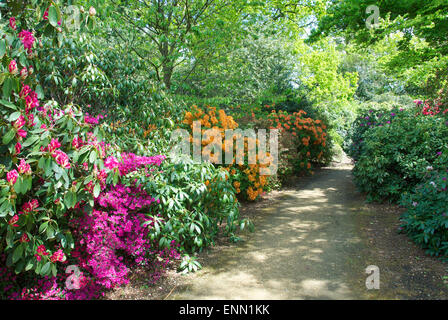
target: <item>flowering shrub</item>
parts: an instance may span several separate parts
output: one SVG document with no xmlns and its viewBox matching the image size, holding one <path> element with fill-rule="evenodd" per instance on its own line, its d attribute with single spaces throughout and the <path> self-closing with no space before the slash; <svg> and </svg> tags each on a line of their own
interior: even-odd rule
<svg viewBox="0 0 448 320">
<path fill-rule="evenodd" d="M 447 116 L 448 118 L 448 108 L 444 107 L 443 103 L 438 99 L 434 100 L 436 101 L 426 100 L 427 101 L 415 100 L 414 102 L 416 105 L 417 110 L 417 114 L 421 114 L 427 116 Z"/>
<path fill-rule="evenodd" d="M 371 128 L 362 136 L 364 140 L 360 157 L 353 171 L 356 183 L 361 191 L 367 193 L 369 199 L 379 201 L 388 200 L 396 202 L 404 192 L 410 192 L 415 186 L 423 181 L 427 167 L 432 167 L 436 170 L 445 168 L 448 164 L 445 156 L 448 144 L 448 123 L 444 118 L 415 115 L 414 110 L 404 110 L 393 115 L 393 120 L 389 123 Z"/>
<path fill-rule="evenodd" d="M 408 234 L 413 241 L 425 249 L 431 255 L 440 257 L 447 261 L 448 257 L 448 194 L 447 190 L 448 184 L 448 170 L 434 171 L 429 166 L 427 175 L 423 183 L 419 184 L 411 193 L 405 193 L 402 198 L 401 204 L 408 209 L 401 217 L 402 224 L 400 228 L 401 231 Z"/>
<path fill-rule="evenodd" d="M 269 166 L 270 162 L 270 154 L 267 152 L 264 158 L 257 158 L 256 164 L 248 164 L 248 156 L 249 148 L 255 147 L 260 143 L 256 137 L 244 136 L 244 164 L 237 164 L 234 157 L 233 163 L 224 166 L 226 171 L 230 172 L 230 180 L 235 188 L 237 194 L 239 194 L 244 198 L 254 201 L 265 191 L 269 177 L 268 175 L 260 175 L 260 168 L 265 168 Z M 238 125 L 234 120 L 232 116 L 228 116 L 223 109 L 219 110 L 212 107 L 207 107 L 205 111 L 193 105 L 193 110 L 186 112 L 184 121 L 183 122 L 192 133 L 194 121 L 200 121 L 203 135 L 206 129 L 214 128 L 220 131 L 223 140 L 222 149 L 223 156 L 226 150 L 226 144 L 235 143 L 232 141 L 225 141 L 225 130 L 237 129 Z M 202 141 L 202 146 L 207 145 L 213 141 L 212 137 L 205 137 Z M 235 139 L 243 138 L 241 133 L 235 133 Z M 213 163 L 217 163 L 217 159 L 211 159 Z M 195 143 L 192 136 L 190 140 Z M 234 156 L 236 151 L 234 147 Z"/>
<path fill-rule="evenodd" d="M 379 127 L 390 124 L 398 113 L 402 112 L 405 109 L 400 106 L 392 106 L 388 104 L 374 104 L 376 105 L 371 105 L 366 109 L 360 110 L 359 115 L 352 125 L 352 127 L 347 137 L 348 142 L 345 149 L 348 155 L 356 161 L 358 160 L 362 153 L 362 149 L 365 140 L 364 136 L 367 131 L 372 128 Z"/>
<path fill-rule="evenodd" d="M 288 157 L 287 161 L 292 162 L 297 172 L 310 172 L 312 168 L 312 163 L 324 163 L 331 159 L 331 153 L 327 145 L 328 134 L 326 125 L 320 120 L 306 117 L 306 112 L 302 110 L 290 114 L 283 111 L 277 112 L 273 109 L 268 118 L 270 122 L 271 129 L 274 128 L 280 129 L 291 146 L 287 152 Z"/>
</svg>

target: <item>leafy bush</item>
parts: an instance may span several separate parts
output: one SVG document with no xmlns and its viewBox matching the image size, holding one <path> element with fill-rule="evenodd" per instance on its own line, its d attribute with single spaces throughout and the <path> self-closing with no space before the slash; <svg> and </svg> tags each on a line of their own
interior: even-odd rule
<svg viewBox="0 0 448 320">
<path fill-rule="evenodd" d="M 448 257 L 448 194 L 447 190 L 448 182 L 448 170 L 434 171 L 429 171 L 423 183 L 418 185 L 413 192 L 404 194 L 400 203 L 408 209 L 401 217 L 402 224 L 400 228 L 401 231 L 408 234 L 413 241 L 425 249 L 428 254 L 440 257 L 447 261 Z"/>
<path fill-rule="evenodd" d="M 239 220 L 238 202 L 235 195 L 235 191 L 230 182 L 228 172 L 222 169 L 216 168 L 210 163 L 205 162 L 194 164 L 191 158 L 183 158 L 182 161 L 174 160 L 163 162 L 161 170 L 153 173 L 150 177 L 138 181 L 147 192 L 158 199 L 158 204 L 148 213 L 152 222 L 150 233 L 151 238 L 158 241 L 161 248 L 165 247 L 173 241 L 180 245 L 180 251 L 193 253 L 199 251 L 208 246 L 212 245 L 220 230 L 220 226 L 224 224 L 224 232 L 233 239 L 237 239 L 234 234 L 238 227 L 244 228 L 248 222 Z M 128 179 L 134 179 L 131 175 Z"/>
<path fill-rule="evenodd" d="M 362 153 L 362 147 L 364 143 L 364 134 L 371 128 L 382 126 L 391 122 L 393 118 L 392 114 L 396 114 L 403 108 L 400 106 L 396 106 L 385 103 L 381 104 L 375 103 L 370 103 L 362 106 L 358 112 L 359 115 L 352 124 L 344 144 L 344 148 L 348 155 L 356 161 L 358 160 Z"/>
<path fill-rule="evenodd" d="M 62 262 L 73 247 L 73 238 L 68 226 L 69 219 L 73 217 L 75 207 L 80 203 L 93 208 L 93 200 L 105 186 L 105 178 L 116 173 L 104 168 L 104 161 L 108 147 L 102 139 L 103 134 L 98 127 L 94 129 L 78 107 L 71 105 L 60 107 L 54 101 L 44 104 L 38 100 L 39 86 L 32 71 L 37 68 L 38 62 L 33 60 L 32 50 L 36 40 L 31 32 L 27 30 L 19 31 L 10 27 L 5 39 L 1 41 L 7 44 L 2 61 L 2 68 L 8 72 L 3 73 L 3 98 L 0 102 L 2 116 L 0 124 L 1 141 L 0 150 L 0 184 L 2 188 L 0 200 L 0 233 L 2 240 L 2 251 L 7 254 L 7 266 L 14 265 L 17 272 L 32 270 L 41 275 L 57 274 L 56 262 Z M 37 261 L 35 255 L 41 259 Z"/>
<path fill-rule="evenodd" d="M 313 164 L 328 163 L 331 159 L 332 154 L 328 144 L 328 135 L 327 126 L 321 120 L 306 117 L 306 112 L 302 110 L 291 114 L 281 111 L 277 113 L 274 109 L 268 116 L 271 128 L 276 128 L 281 130 L 283 137 L 283 144 L 286 148 L 286 156 L 281 166 L 286 168 L 291 167 L 297 172 L 310 172 L 312 168 Z"/>
<path fill-rule="evenodd" d="M 448 123 L 444 118 L 418 115 L 412 109 L 399 111 L 391 114 L 392 118 L 391 122 L 371 128 L 363 135 L 364 140 L 359 158 L 354 169 L 355 182 L 361 191 L 367 193 L 369 200 L 379 201 L 383 200 L 398 201 L 404 192 L 410 192 L 417 184 L 421 183 L 426 173 L 426 167 L 431 166 L 435 169 L 440 169 L 447 166 L 440 156 L 448 148 Z"/>
</svg>

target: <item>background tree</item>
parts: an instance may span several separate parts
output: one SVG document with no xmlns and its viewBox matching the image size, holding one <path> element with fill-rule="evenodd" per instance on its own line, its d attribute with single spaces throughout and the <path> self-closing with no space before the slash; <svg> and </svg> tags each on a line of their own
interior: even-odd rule
<svg viewBox="0 0 448 320">
<path fill-rule="evenodd" d="M 315 41 L 323 36 L 334 35 L 343 35 L 347 41 L 353 41 L 364 46 L 368 46 L 383 41 L 393 41 L 397 49 L 396 53 L 388 57 L 387 66 L 390 72 L 398 75 L 403 73 L 405 79 L 414 85 L 422 87 L 425 83 L 427 95 L 435 95 L 446 83 L 448 61 L 446 57 L 448 53 L 448 41 L 446 35 L 448 31 L 448 3 L 443 0 L 409 0 L 405 1 L 381 0 L 374 3 L 380 10 L 380 23 L 377 28 L 371 29 L 366 28 L 366 20 L 369 15 L 365 10 L 373 2 L 366 0 L 344 0 L 342 1 L 330 1 L 326 15 L 319 22 L 318 27 L 313 30 L 310 41 Z"/>
</svg>

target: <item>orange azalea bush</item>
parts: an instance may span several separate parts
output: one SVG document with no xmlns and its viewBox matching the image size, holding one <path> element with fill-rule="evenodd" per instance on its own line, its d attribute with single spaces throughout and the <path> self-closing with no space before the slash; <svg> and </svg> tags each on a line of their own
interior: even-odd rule
<svg viewBox="0 0 448 320">
<path fill-rule="evenodd" d="M 282 138 L 280 144 L 287 147 L 287 157 L 286 161 L 292 163 L 296 170 L 300 172 L 311 172 L 313 163 L 324 163 L 328 161 L 331 156 L 331 152 L 329 151 L 327 127 L 321 120 L 306 117 L 307 113 L 302 110 L 290 114 L 286 112 L 282 111 L 277 112 L 274 109 L 268 117 L 270 124 L 270 128 L 276 128 L 282 131 Z"/>
<path fill-rule="evenodd" d="M 253 201 L 257 199 L 266 189 L 270 175 L 260 175 L 260 168 L 267 168 L 270 164 L 271 156 L 268 152 L 262 157 L 256 156 L 256 164 L 248 164 L 248 154 L 260 143 L 256 137 L 248 137 L 244 136 L 244 164 L 237 164 L 235 157 L 236 152 L 234 151 L 233 163 L 223 165 L 223 170 L 229 172 L 228 178 L 230 178 L 236 192 L 241 198 Z M 224 110 L 217 110 L 217 108 L 208 106 L 203 110 L 197 106 L 193 106 L 191 111 L 186 112 L 183 124 L 188 126 L 190 133 L 190 142 L 196 142 L 193 138 L 192 134 L 194 121 L 200 121 L 202 134 L 203 138 L 201 143 L 203 147 L 213 142 L 213 137 L 204 136 L 206 129 L 217 129 L 221 133 L 222 141 L 222 155 L 226 150 L 230 150 L 229 145 L 234 143 L 235 139 L 243 138 L 241 133 L 236 133 L 232 140 L 225 142 L 225 130 L 234 129 L 238 129 L 238 124 L 233 117 L 226 114 Z M 219 159 L 213 158 L 213 153 L 211 162 L 217 164 Z"/>
</svg>

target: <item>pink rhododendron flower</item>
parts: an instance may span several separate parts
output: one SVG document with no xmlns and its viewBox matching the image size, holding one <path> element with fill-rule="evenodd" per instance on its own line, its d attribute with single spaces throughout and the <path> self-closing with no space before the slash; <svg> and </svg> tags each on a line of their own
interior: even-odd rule
<svg viewBox="0 0 448 320">
<path fill-rule="evenodd" d="M 21 143 L 19 141 L 15 146 L 15 155 L 19 155 L 21 151 L 22 147 Z"/>
<path fill-rule="evenodd" d="M 57 262 L 61 262 L 65 261 L 65 256 L 62 250 L 60 249 L 53 253 L 54 254 L 50 257 L 50 261 L 54 263 Z"/>
<path fill-rule="evenodd" d="M 29 238 L 27 234 L 28 233 L 24 233 L 21 238 L 20 241 L 22 243 L 30 242 Z"/>
<path fill-rule="evenodd" d="M 76 135 L 73 139 L 72 144 L 73 148 L 77 149 L 81 148 L 84 144 L 83 139 L 77 136 Z"/>
<path fill-rule="evenodd" d="M 16 61 L 14 60 L 12 60 L 9 64 L 8 69 L 9 73 L 14 75 L 17 74 L 18 70 Z"/>
<path fill-rule="evenodd" d="M 11 17 L 9 20 L 9 26 L 14 30 L 18 29 L 17 28 L 16 25 L 16 21 L 15 17 Z"/>
<path fill-rule="evenodd" d="M 24 85 L 21 90 L 19 94 L 19 97 L 23 99 L 25 99 L 25 97 L 27 97 L 32 90 L 31 89 L 28 85 Z"/>
<path fill-rule="evenodd" d="M 14 185 L 16 183 L 17 179 L 19 176 L 18 172 L 15 169 L 7 173 L 7 181 L 8 181 L 10 185 Z"/>
<path fill-rule="evenodd" d="M 61 146 L 60 142 L 56 139 L 53 138 L 49 144 L 44 150 L 49 152 L 52 153 L 57 149 L 61 147 Z"/>
<path fill-rule="evenodd" d="M 48 20 L 49 8 L 49 6 L 44 13 L 43 16 L 43 20 Z"/>
<path fill-rule="evenodd" d="M 39 206 L 38 200 L 36 199 L 34 199 L 29 202 L 24 203 L 22 207 L 23 213 L 23 214 L 27 214 L 33 212 L 37 211 L 36 210 Z"/>
<path fill-rule="evenodd" d="M 33 91 L 31 91 L 27 97 L 25 97 L 26 106 L 27 106 L 26 110 L 27 114 L 31 109 L 39 107 L 39 102 L 37 97 L 37 93 L 36 93 Z"/>
<path fill-rule="evenodd" d="M 39 245 L 36 251 L 37 253 L 37 254 L 41 255 L 46 256 L 48 255 L 48 251 L 47 253 L 46 248 L 44 245 Z"/>
<path fill-rule="evenodd" d="M 67 169 L 71 168 L 71 166 L 68 155 L 62 151 L 60 150 L 55 150 L 52 154 L 53 158 L 55 158 L 56 162 L 62 167 Z"/>
<path fill-rule="evenodd" d="M 22 80 L 25 80 L 26 79 L 28 75 L 28 71 L 26 67 L 24 67 L 20 72 L 20 76 Z"/>
<path fill-rule="evenodd" d="M 27 134 L 27 132 L 26 131 L 22 129 L 18 129 L 17 132 L 17 137 L 20 141 L 20 138 L 26 138 Z"/>
<path fill-rule="evenodd" d="M 118 167 L 119 166 L 119 162 L 118 161 L 114 156 L 111 156 L 107 158 L 104 163 L 105 167 L 111 170 Z"/>
<path fill-rule="evenodd" d="M 18 215 L 14 215 L 9 221 L 8 224 L 13 227 L 18 227 L 17 223 L 19 219 L 19 216 Z"/>
<path fill-rule="evenodd" d="M 21 115 L 14 123 L 13 125 L 15 127 L 13 128 L 20 129 L 26 124 L 26 121 L 23 115 Z"/>
<path fill-rule="evenodd" d="M 20 164 L 18 167 L 18 170 L 20 174 L 31 175 L 32 173 L 32 171 L 30 165 L 23 159 L 21 159 Z"/>
<path fill-rule="evenodd" d="M 19 38 L 20 38 L 25 49 L 27 49 L 28 53 L 31 53 L 32 51 L 32 47 L 34 43 L 35 39 L 32 33 L 33 32 L 31 32 L 27 30 L 22 30 L 19 34 Z"/>
<path fill-rule="evenodd" d="M 32 114 L 28 114 L 27 117 L 27 126 L 32 127 L 36 126 L 35 125 L 34 119 L 34 115 Z"/>
</svg>

